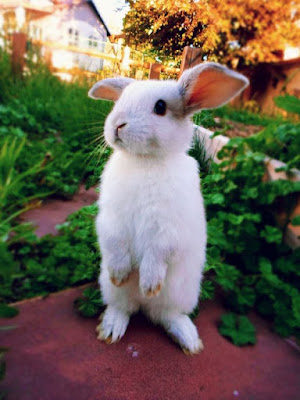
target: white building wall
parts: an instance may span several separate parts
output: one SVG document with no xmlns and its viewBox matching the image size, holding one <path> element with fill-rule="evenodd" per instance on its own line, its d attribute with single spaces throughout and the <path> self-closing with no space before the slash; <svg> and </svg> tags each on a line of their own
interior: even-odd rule
<svg viewBox="0 0 300 400">
<path fill-rule="evenodd" d="M 94 50 L 104 51 L 105 43 L 107 40 L 107 31 L 89 4 L 83 4 L 55 11 L 52 15 L 36 20 L 31 23 L 31 32 L 37 32 L 41 40 L 64 45 L 70 45 L 85 49 L 90 48 Z M 104 60 L 86 55 L 53 48 L 52 53 L 52 62 L 54 67 L 70 69 L 76 66 L 91 71 L 96 71 L 103 68 Z"/>
</svg>

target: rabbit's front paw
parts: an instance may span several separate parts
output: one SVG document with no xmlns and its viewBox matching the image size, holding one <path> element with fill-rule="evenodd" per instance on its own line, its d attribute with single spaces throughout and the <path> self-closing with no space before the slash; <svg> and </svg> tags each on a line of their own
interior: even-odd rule
<svg viewBox="0 0 300 400">
<path fill-rule="evenodd" d="M 129 278 L 129 273 L 121 278 L 119 274 L 117 274 L 117 276 L 110 274 L 110 280 L 115 286 L 120 287 L 124 285 L 128 282 Z"/>
<path fill-rule="evenodd" d="M 100 316 L 99 321 L 100 319 L 100 324 L 97 326 L 96 331 L 98 334 L 98 340 L 104 341 L 108 344 L 112 343 L 117 342 L 122 338 L 125 333 L 130 319 L 129 315 L 125 313 L 117 308 L 113 306 L 108 306 L 105 312 Z"/>
<path fill-rule="evenodd" d="M 122 264 L 118 263 L 117 266 L 112 267 L 108 267 L 110 279 L 113 284 L 118 287 L 122 286 L 128 282 L 130 274 L 132 270 L 131 265 L 129 264 Z"/>
<path fill-rule="evenodd" d="M 140 270 L 140 290 L 143 296 L 147 297 L 151 297 L 158 296 L 163 288 L 164 274 L 155 273 L 153 272 L 152 276 L 148 274 L 143 274 Z"/>
<path fill-rule="evenodd" d="M 158 296 L 160 294 L 162 287 L 162 283 L 158 283 L 157 286 L 153 287 L 141 287 L 141 291 L 143 295 L 147 297 L 151 297 Z"/>
</svg>

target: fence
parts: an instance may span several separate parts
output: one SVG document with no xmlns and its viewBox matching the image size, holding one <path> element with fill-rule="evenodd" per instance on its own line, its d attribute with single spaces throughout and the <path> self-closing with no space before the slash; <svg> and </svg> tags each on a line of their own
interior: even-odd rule
<svg viewBox="0 0 300 400">
<path fill-rule="evenodd" d="M 14 33 L 11 40 L 12 46 L 12 62 L 14 73 L 20 73 L 24 70 L 26 57 L 29 48 L 34 48 L 42 54 L 44 59 L 52 70 L 56 72 L 66 72 L 73 74 L 80 72 L 88 74 L 99 73 L 104 74 L 106 69 L 108 74 L 113 75 L 119 75 L 132 76 L 139 79 L 149 78 L 150 79 L 161 79 L 161 72 L 170 77 L 177 77 L 180 72 L 179 68 L 170 67 L 154 61 L 142 53 L 121 45 L 113 43 L 94 40 L 90 43 L 91 39 L 83 38 L 80 41 L 80 46 L 74 43 L 61 43 L 31 39 L 24 33 Z"/>
</svg>

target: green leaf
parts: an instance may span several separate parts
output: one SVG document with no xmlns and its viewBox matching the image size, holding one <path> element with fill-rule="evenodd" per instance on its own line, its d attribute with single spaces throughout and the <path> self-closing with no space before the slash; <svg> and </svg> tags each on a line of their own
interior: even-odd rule
<svg viewBox="0 0 300 400">
<path fill-rule="evenodd" d="M 214 299 L 215 289 L 213 282 L 210 280 L 204 280 L 201 286 L 201 300 Z"/>
<path fill-rule="evenodd" d="M 222 335 L 230 339 L 234 344 L 238 346 L 242 346 L 248 344 L 256 344 L 256 333 L 255 328 L 248 318 L 245 316 L 239 316 L 233 313 L 224 314 L 221 318 L 221 322 L 219 326 L 219 330 Z"/>
<path fill-rule="evenodd" d="M 281 108 L 288 112 L 295 113 L 300 115 L 300 101 L 296 96 L 286 95 L 284 96 L 279 96 L 274 98 L 274 101 L 277 107 Z"/>
<path fill-rule="evenodd" d="M 224 193 L 228 193 L 236 189 L 237 188 L 239 187 L 232 181 L 229 181 L 225 188 L 224 189 Z"/>
<path fill-rule="evenodd" d="M 260 257 L 259 260 L 260 271 L 261 271 L 263 275 L 267 275 L 272 274 L 272 265 L 269 259 L 262 257 Z"/>
<path fill-rule="evenodd" d="M 295 226 L 299 226 L 300 224 L 300 215 L 299 215 L 295 217 L 294 217 L 291 222 L 292 225 Z"/>
<path fill-rule="evenodd" d="M 86 317 L 88 318 L 93 317 L 99 314 L 102 307 L 103 307 L 103 303 L 99 289 L 97 289 L 90 287 L 92 288 L 88 288 L 83 291 L 83 297 L 82 297 L 75 299 L 74 304 L 75 309 L 76 309 L 81 316 Z"/>
<path fill-rule="evenodd" d="M 225 200 L 225 196 L 219 193 L 218 193 L 211 195 L 208 200 L 212 204 L 224 204 Z"/>
<path fill-rule="evenodd" d="M 231 290 L 235 288 L 235 285 L 237 280 L 240 276 L 240 272 L 233 266 L 225 264 L 220 264 L 216 270 L 216 282 L 226 290 Z"/>
<path fill-rule="evenodd" d="M 225 298 L 226 302 L 226 305 L 231 307 L 230 308 L 231 310 L 241 314 L 244 314 L 248 312 L 254 305 L 256 298 L 255 288 L 245 286 L 241 286 L 236 288 L 229 293 Z"/>
<path fill-rule="evenodd" d="M 261 232 L 260 236 L 264 238 L 265 238 L 268 243 L 281 243 L 283 234 L 281 230 L 280 229 L 273 226 L 267 225 L 265 225 L 265 227 L 263 231 Z"/>
<path fill-rule="evenodd" d="M 230 213 L 226 213 L 227 218 L 229 222 L 230 222 L 234 225 L 239 225 L 243 222 L 244 218 L 244 216 L 242 215 L 237 215 Z"/>
<path fill-rule="evenodd" d="M 19 314 L 19 310 L 17 308 L 9 306 L 5 304 L 0 304 L 0 318 L 12 318 Z"/>
<path fill-rule="evenodd" d="M 280 286 L 282 283 L 278 276 L 273 272 L 272 264 L 271 263 L 268 259 L 264 258 L 260 258 L 259 261 L 260 270 L 264 279 L 268 281 L 272 286 Z"/>
</svg>

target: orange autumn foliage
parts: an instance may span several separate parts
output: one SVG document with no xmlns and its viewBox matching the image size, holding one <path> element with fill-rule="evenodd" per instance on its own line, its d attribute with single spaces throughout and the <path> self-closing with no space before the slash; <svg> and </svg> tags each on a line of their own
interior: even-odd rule
<svg viewBox="0 0 300 400">
<path fill-rule="evenodd" d="M 130 8 L 124 20 L 124 32 L 126 42 L 139 48 L 155 52 L 157 54 L 175 57 L 180 55 L 184 47 L 190 45 L 201 48 L 203 58 L 228 63 L 235 67 L 263 62 L 276 61 L 278 57 L 278 51 L 282 50 L 288 45 L 300 46 L 300 2 L 293 0 L 172 0 L 128 0 Z"/>
</svg>

